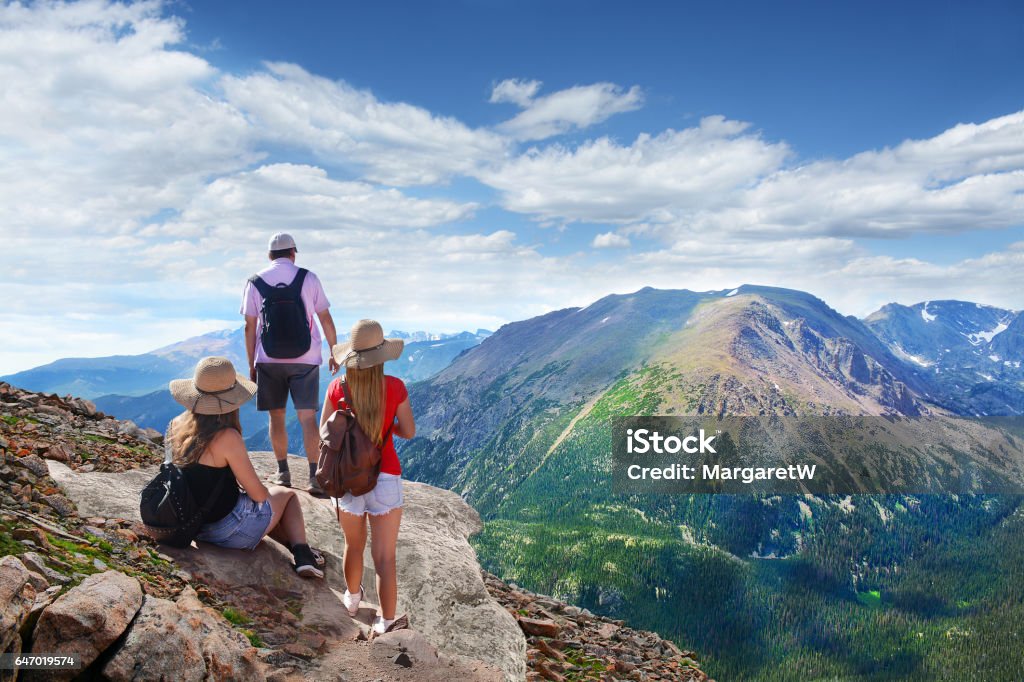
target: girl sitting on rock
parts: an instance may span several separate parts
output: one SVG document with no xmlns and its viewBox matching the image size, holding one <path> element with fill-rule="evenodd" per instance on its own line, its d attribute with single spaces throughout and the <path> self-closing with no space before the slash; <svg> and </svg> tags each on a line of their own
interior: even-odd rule
<svg viewBox="0 0 1024 682">
<path fill-rule="evenodd" d="M 354 325 L 348 342 L 334 346 L 332 353 L 339 366 L 345 368 L 345 376 L 333 380 L 327 390 L 322 412 L 321 425 L 339 408 L 351 409 L 361 430 L 373 439 L 381 451 L 381 464 L 376 486 L 368 493 L 356 497 L 349 493 L 334 500 L 339 509 L 339 521 L 345 537 L 344 570 L 347 585 L 343 601 L 350 614 L 356 615 L 362 597 L 363 556 L 369 527 L 380 612 L 373 625 L 373 631 L 377 634 L 408 627 L 407 616 L 396 618 L 397 598 L 396 549 L 403 502 L 401 468 L 392 439 L 395 435 L 409 440 L 415 433 L 415 424 L 406 388 L 401 379 L 384 374 L 383 363 L 400 357 L 404 346 L 401 339 L 385 339 L 380 323 L 372 320 L 361 320 Z"/>
<path fill-rule="evenodd" d="M 207 357 L 199 362 L 193 378 L 170 381 L 170 394 L 187 410 L 170 422 L 168 441 L 174 463 L 182 470 L 196 503 L 203 508 L 210 503 L 196 539 L 228 548 L 252 550 L 267 535 L 289 548 L 294 558 L 294 569 L 300 576 L 322 578 L 323 558 L 307 545 L 302 509 L 294 491 L 284 487 L 266 487 L 253 468 L 241 432 L 238 408 L 255 394 L 257 385 L 237 373 L 229 360 L 222 357 Z"/>
</svg>

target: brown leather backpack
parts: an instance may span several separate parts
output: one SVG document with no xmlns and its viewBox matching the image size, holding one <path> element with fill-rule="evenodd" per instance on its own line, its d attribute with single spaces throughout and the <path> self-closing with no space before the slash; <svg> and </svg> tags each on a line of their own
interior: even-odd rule
<svg viewBox="0 0 1024 682">
<path fill-rule="evenodd" d="M 348 492 L 355 496 L 370 492 L 376 485 L 381 465 L 382 451 L 357 423 L 345 380 L 341 380 L 346 409 L 337 409 L 320 428 L 320 453 L 315 477 L 318 483 L 328 496 L 339 498 Z M 392 431 L 389 426 L 382 443 L 386 443 Z"/>
</svg>

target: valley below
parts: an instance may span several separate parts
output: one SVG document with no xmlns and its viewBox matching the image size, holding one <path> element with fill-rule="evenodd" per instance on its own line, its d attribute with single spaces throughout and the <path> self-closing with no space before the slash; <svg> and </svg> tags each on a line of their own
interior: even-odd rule
<svg viewBox="0 0 1024 682">
<path fill-rule="evenodd" d="M 937 419 L 992 410 L 990 381 L 976 376 L 977 410 L 965 410 L 964 385 L 942 394 L 955 380 L 935 381 L 915 363 L 905 361 L 860 320 L 843 317 L 809 294 L 743 286 L 734 294 L 644 290 L 507 326 L 439 374 L 412 387 L 413 402 L 424 433 L 401 450 L 407 476 L 459 491 L 482 515 L 486 525 L 474 544 L 485 567 L 503 578 L 660 633 L 703 654 L 709 674 L 726 680 L 887 679 L 1020 679 L 1024 669 L 1019 623 L 1024 615 L 1024 497 L 1008 495 L 616 495 L 611 489 L 611 419 L 631 415 L 793 416 L 884 415 Z M 1000 395 L 1014 396 L 1021 386 L 1011 364 L 1011 377 Z M 1011 401 L 1002 406 L 1004 415 L 1019 415 L 1024 403 Z"/>
</svg>

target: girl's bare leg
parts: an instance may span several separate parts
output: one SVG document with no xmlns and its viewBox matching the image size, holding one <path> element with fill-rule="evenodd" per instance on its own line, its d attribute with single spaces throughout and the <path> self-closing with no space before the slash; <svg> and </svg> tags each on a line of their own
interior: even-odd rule
<svg viewBox="0 0 1024 682">
<path fill-rule="evenodd" d="M 360 588 L 363 574 L 363 557 L 367 536 L 367 523 L 364 515 L 354 515 L 341 510 L 340 515 L 340 523 L 346 542 L 343 558 L 344 572 L 348 591 L 354 595 Z"/>
<path fill-rule="evenodd" d="M 396 546 L 402 512 L 400 507 L 381 515 L 368 515 L 371 532 L 371 552 L 376 572 L 378 598 L 383 619 L 394 620 L 397 602 Z"/>
</svg>

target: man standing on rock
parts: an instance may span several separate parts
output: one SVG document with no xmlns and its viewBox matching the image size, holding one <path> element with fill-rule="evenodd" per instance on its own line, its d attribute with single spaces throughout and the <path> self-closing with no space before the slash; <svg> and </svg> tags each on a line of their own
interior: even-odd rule
<svg viewBox="0 0 1024 682">
<path fill-rule="evenodd" d="M 257 383 L 257 410 L 269 412 L 269 433 L 279 472 L 270 480 L 277 485 L 292 486 L 287 456 L 286 408 L 289 393 L 300 423 L 309 470 L 308 492 L 323 493 L 314 477 L 319 451 L 319 432 L 315 417 L 319 406 L 319 368 L 322 363 L 321 337 L 313 317 L 317 316 L 330 349 L 337 343 L 335 326 L 329 310 L 329 303 L 317 275 L 294 264 L 297 250 L 293 236 L 280 232 L 271 237 L 268 248 L 271 264 L 248 280 L 242 299 L 241 312 L 246 321 L 245 332 L 250 378 Z M 332 356 L 328 365 L 332 374 L 338 370 L 338 365 Z"/>
</svg>

